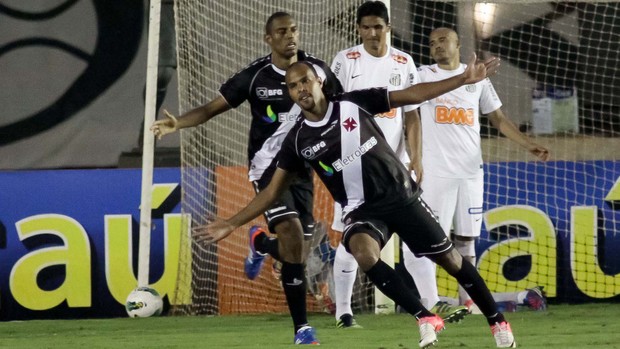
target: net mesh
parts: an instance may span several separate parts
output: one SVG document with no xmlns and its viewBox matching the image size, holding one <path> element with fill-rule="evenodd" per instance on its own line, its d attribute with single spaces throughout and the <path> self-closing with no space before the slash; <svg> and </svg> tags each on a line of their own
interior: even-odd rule
<svg viewBox="0 0 620 349">
<path fill-rule="evenodd" d="M 503 110 L 522 130 L 552 151 L 552 162 L 537 163 L 527 151 L 503 137 L 481 116 L 485 174 L 485 210 L 483 230 L 477 248 L 480 271 L 494 293 L 516 291 L 537 285 L 544 286 L 549 296 L 565 302 L 615 297 L 620 293 L 620 279 L 613 276 L 620 272 L 620 215 L 617 204 L 620 199 L 620 86 L 619 80 L 620 6 L 619 2 L 579 2 L 499 1 L 492 3 L 391 0 L 392 45 L 411 54 L 417 66 L 431 63 L 426 39 L 433 28 L 450 26 L 460 34 L 462 59 L 474 51 L 481 57 L 498 56 L 503 60 L 500 74 L 491 78 L 503 104 Z M 255 59 L 269 53 L 269 47 L 262 41 L 265 21 L 272 12 L 285 11 L 293 15 L 301 32 L 301 48 L 329 63 L 338 51 L 358 43 L 355 27 L 355 10 L 362 1 L 242 1 L 210 2 L 179 0 L 175 3 L 180 111 L 185 112 L 214 98 L 221 83 Z M 247 178 L 246 144 L 250 120 L 249 107 L 245 104 L 202 125 L 181 132 L 183 212 L 191 216 L 192 225 L 201 225 L 214 216 L 228 218 L 255 196 Z M 206 248 L 189 242 L 188 255 L 181 257 L 180 275 L 192 275 L 178 282 L 176 299 L 191 299 L 191 304 L 178 304 L 173 308 L 180 313 L 209 314 L 287 312 L 279 281 L 272 274 L 272 260 L 268 259 L 258 279 L 249 282 L 243 274 L 243 260 L 247 253 L 247 229 L 253 224 L 265 224 L 260 217 L 215 246 Z M 309 311 L 333 311 L 329 298 L 329 275 L 313 278 Z M 314 217 L 330 226 L 333 201 L 318 182 Z M 355 288 L 354 309 L 361 312 L 372 308 L 372 289 L 361 275 Z M 455 297 L 456 283 L 439 270 L 440 294 Z M 320 269 L 329 265 L 329 258 L 321 257 Z M 327 229 L 327 236 L 334 242 L 334 233 Z"/>
</svg>

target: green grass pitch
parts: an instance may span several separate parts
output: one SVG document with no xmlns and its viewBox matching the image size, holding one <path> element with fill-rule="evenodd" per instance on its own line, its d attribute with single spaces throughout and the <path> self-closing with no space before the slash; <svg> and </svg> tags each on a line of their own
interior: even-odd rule
<svg viewBox="0 0 620 349">
<path fill-rule="evenodd" d="M 113 319 L 22 321 L 0 323 L 0 348 L 132 348 L 270 348 L 292 348 L 293 334 L 290 318 L 286 315 L 272 315 L 197 317 L 165 317 L 140 319 L 121 318 Z M 551 305 L 547 312 L 520 312 L 505 314 L 511 323 L 519 348 L 576 348 L 620 348 L 620 303 L 567 305 Z M 322 348 L 355 349 L 418 349 L 419 334 L 413 318 L 405 314 L 387 315 L 358 315 L 357 320 L 365 329 L 336 329 L 334 317 L 322 314 L 310 314 L 310 322 L 316 329 Z M 494 348 L 495 344 L 485 320 L 481 315 L 470 315 L 460 324 L 446 324 L 446 330 L 441 333 L 436 348 Z"/>
</svg>

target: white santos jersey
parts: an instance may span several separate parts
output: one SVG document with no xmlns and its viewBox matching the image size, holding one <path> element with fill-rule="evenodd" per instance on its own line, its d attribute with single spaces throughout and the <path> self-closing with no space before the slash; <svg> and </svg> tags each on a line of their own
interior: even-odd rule
<svg viewBox="0 0 620 349">
<path fill-rule="evenodd" d="M 477 83 L 463 86 L 424 103 L 420 107 L 422 130 L 422 160 L 425 173 L 435 176 L 450 178 L 474 178 L 480 170 L 482 164 L 479 113 L 487 114 L 498 109 L 503 106 L 488 78 Z M 423 66 L 418 69 L 419 77 L 421 82 L 433 82 L 449 78 L 462 73 L 467 65 L 462 64 L 456 70 L 443 70 L 435 64 L 430 66 Z"/>
<path fill-rule="evenodd" d="M 389 91 L 403 89 L 419 82 L 417 71 L 411 56 L 399 50 L 389 46 L 386 55 L 382 57 L 376 57 L 367 52 L 361 44 L 339 52 L 332 63 L 332 70 L 341 83 L 345 92 L 369 88 L 384 87 Z M 410 163 L 404 136 L 404 121 L 403 108 L 393 108 L 388 112 L 375 115 L 375 120 L 381 129 L 388 143 L 406 166 Z M 405 106 L 404 111 L 414 110 L 418 106 Z"/>
</svg>

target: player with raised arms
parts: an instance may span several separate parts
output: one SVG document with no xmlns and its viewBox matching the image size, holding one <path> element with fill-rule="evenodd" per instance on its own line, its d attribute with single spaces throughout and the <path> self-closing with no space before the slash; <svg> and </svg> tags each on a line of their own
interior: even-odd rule
<svg viewBox="0 0 620 349">
<path fill-rule="evenodd" d="M 420 103 L 466 84 L 474 83 L 495 72 L 500 62 L 496 59 L 490 59 L 483 63 L 475 63 L 475 54 L 463 74 L 438 82 L 417 84 L 404 90 L 392 91 L 382 88 L 354 91 L 327 98 L 322 90 L 323 83 L 312 65 L 302 62 L 293 63 L 286 72 L 286 82 L 291 98 L 302 109 L 301 116 L 286 137 L 278 155 L 277 168 L 270 183 L 244 208 L 227 220 L 218 219 L 204 226 L 193 227 L 192 234 L 197 243 L 212 243 L 227 237 L 238 227 L 259 215 L 275 201 L 294 179 L 297 172 L 310 164 L 336 201 L 342 205 L 344 220 L 343 245 L 355 258 L 361 268 L 381 291 L 417 318 L 420 332 L 419 347 L 426 348 L 437 342 L 437 333 L 444 328 L 443 319 L 429 311 L 413 296 L 393 269 L 380 259 L 380 250 L 393 232 L 397 233 L 416 255 L 426 256 L 447 270 L 461 285 L 465 285 L 472 298 L 479 306 L 491 326 L 501 325 L 501 331 L 493 332 L 498 347 L 516 347 L 512 331 L 504 316 L 499 312 L 490 292 L 475 268 L 456 251 L 429 208 L 420 197 L 419 188 L 407 169 L 389 146 L 375 122 L 373 115 L 404 105 Z"/>
</svg>

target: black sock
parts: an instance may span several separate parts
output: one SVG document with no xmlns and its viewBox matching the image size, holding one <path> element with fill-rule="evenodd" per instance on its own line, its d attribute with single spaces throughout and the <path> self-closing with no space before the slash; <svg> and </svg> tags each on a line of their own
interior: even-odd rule
<svg viewBox="0 0 620 349">
<path fill-rule="evenodd" d="M 280 260 L 278 245 L 278 240 L 275 238 L 271 238 L 266 235 L 268 234 L 261 233 L 255 237 L 254 243 L 257 251 L 264 254 L 268 254 L 272 256 L 275 260 Z"/>
<path fill-rule="evenodd" d="M 463 259 L 461 268 L 454 276 L 460 284 L 466 291 L 481 311 L 487 318 L 488 324 L 504 321 L 503 315 L 498 310 L 497 305 L 492 295 L 484 281 L 474 266 L 467 260 Z"/>
<path fill-rule="evenodd" d="M 295 264 L 284 262 L 282 263 L 281 280 L 290 313 L 293 320 L 295 332 L 300 328 L 308 324 L 306 306 L 306 284 L 304 268 L 304 264 Z"/>
<path fill-rule="evenodd" d="M 408 312 L 418 318 L 434 315 L 421 304 L 420 300 L 413 295 L 393 269 L 381 260 L 379 260 L 366 274 L 379 290 Z"/>
</svg>

